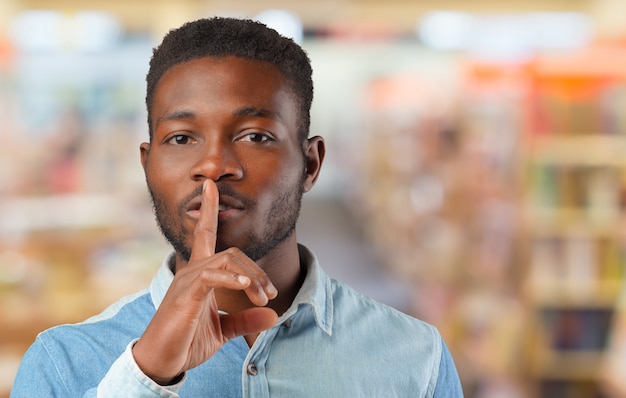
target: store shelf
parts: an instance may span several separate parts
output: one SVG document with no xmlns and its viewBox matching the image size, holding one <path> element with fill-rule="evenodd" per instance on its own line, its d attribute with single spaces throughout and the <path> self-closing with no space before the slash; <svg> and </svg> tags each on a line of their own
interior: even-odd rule
<svg viewBox="0 0 626 398">
<path fill-rule="evenodd" d="M 530 281 L 527 285 L 525 289 L 530 304 L 534 307 L 559 308 L 567 309 L 570 308 L 582 308 L 586 309 L 601 308 L 613 308 L 616 301 L 619 297 L 623 287 L 623 282 L 620 278 L 615 280 L 599 280 L 577 281 L 573 282 L 564 280 L 552 280 Z"/>
<path fill-rule="evenodd" d="M 0 200 L 0 233 L 22 233 L 36 231 L 53 231 L 64 228 L 75 229 L 113 227 L 125 224 L 134 218 L 128 199 L 119 195 L 97 194 L 65 194 L 36 197 L 4 198 Z"/>
<path fill-rule="evenodd" d="M 573 133 L 553 132 L 553 134 L 535 137 L 527 154 L 529 162 L 542 164 L 610 167 L 626 167 L 626 135 L 606 134 L 599 132 L 593 132 L 577 134 Z"/>
<path fill-rule="evenodd" d="M 526 207 L 524 213 L 525 222 L 533 236 L 538 237 L 545 237 L 557 235 L 576 234 L 580 234 L 582 228 L 586 236 L 614 236 L 622 230 L 621 210 L 616 207 L 582 208 L 574 206 L 558 208 L 530 203 Z"/>
<path fill-rule="evenodd" d="M 623 48 L 592 50 L 577 54 L 585 63 L 563 62 L 572 56 L 547 57 L 537 62 L 534 69 L 533 92 L 523 165 L 526 184 L 523 215 L 529 250 L 529 260 L 523 290 L 531 321 L 527 342 L 530 349 L 527 370 L 536 387 L 536 397 L 568 397 L 595 398 L 600 396 L 602 372 L 606 365 L 607 347 L 610 340 L 618 301 L 626 279 L 626 216 L 624 206 L 626 187 L 626 110 L 618 100 L 625 91 L 626 76 L 615 68 L 615 59 L 623 59 Z"/>
<path fill-rule="evenodd" d="M 543 380 L 550 379 L 559 380 L 582 381 L 592 381 L 597 379 L 602 368 L 603 359 L 603 355 L 597 351 L 551 351 L 543 354 L 536 362 L 532 370 L 532 374 L 536 377 Z"/>
</svg>

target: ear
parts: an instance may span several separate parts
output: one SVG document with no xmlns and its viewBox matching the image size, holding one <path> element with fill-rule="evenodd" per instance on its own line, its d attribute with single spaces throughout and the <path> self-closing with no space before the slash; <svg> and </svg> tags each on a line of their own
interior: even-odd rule
<svg viewBox="0 0 626 398">
<path fill-rule="evenodd" d="M 306 177 L 304 185 L 304 191 L 307 192 L 313 187 L 318 178 L 325 155 L 325 143 L 323 138 L 318 135 L 307 140 L 305 152 L 306 160 L 305 158 L 306 166 Z"/>
<path fill-rule="evenodd" d="M 140 155 L 141 163 L 143 167 L 144 171 L 144 173 L 146 172 L 147 164 L 147 160 L 150 149 L 150 144 L 145 142 L 140 144 Z"/>
</svg>

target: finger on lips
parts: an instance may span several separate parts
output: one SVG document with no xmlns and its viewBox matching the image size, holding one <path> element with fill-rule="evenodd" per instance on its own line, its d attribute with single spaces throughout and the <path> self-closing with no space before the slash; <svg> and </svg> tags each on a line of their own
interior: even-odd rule
<svg viewBox="0 0 626 398">
<path fill-rule="evenodd" d="M 238 249 L 230 249 L 220 253 L 221 259 L 219 268 L 230 270 L 231 279 L 229 283 L 236 283 L 229 288 L 238 289 L 243 289 L 249 297 L 251 301 L 257 305 L 266 305 L 269 300 L 275 298 L 278 292 L 261 268 Z M 215 255 L 219 212 L 219 191 L 214 181 L 207 179 L 203 182 L 202 199 L 199 218 L 194 231 L 194 237 L 190 262 L 204 260 Z"/>
<path fill-rule="evenodd" d="M 219 193 L 215 184 L 212 180 L 206 179 L 203 184 L 202 197 L 202 202 L 200 210 L 200 215 L 195 228 L 192 252 L 190 260 L 197 260 L 211 256 L 215 254 L 215 250 L 217 238 L 217 233 L 219 206 Z"/>
</svg>

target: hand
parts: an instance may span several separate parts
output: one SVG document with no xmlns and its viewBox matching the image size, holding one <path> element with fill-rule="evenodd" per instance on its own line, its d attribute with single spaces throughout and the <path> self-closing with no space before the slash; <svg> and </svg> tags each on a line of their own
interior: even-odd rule
<svg viewBox="0 0 626 398">
<path fill-rule="evenodd" d="M 210 358 L 229 340 L 238 336 L 257 333 L 275 326 L 277 315 L 272 309 L 263 307 L 277 295 L 277 291 L 261 268 L 238 249 L 234 248 L 215 254 L 219 207 L 219 193 L 213 180 L 205 180 L 200 215 L 195 229 L 191 256 L 188 264 L 177 271 L 173 281 L 160 306 L 142 336 L 133 347 L 134 359 L 145 374 L 161 385 L 167 385 L 182 373 L 201 364 Z M 246 309 L 238 313 L 219 315 L 214 289 L 243 290 L 252 304 L 260 306 Z"/>
</svg>

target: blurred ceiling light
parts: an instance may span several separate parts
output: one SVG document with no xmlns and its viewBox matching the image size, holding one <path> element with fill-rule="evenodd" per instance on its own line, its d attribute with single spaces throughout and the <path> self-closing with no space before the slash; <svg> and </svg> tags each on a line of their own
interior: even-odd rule
<svg viewBox="0 0 626 398">
<path fill-rule="evenodd" d="M 45 10 L 28 10 L 20 13 L 13 18 L 9 27 L 9 36 L 12 43 L 18 50 L 28 52 L 44 52 L 70 50 L 77 51 L 98 51 L 105 50 L 113 46 L 118 40 L 122 31 L 119 21 L 110 14 L 98 11 L 86 11 L 73 14 L 65 14 L 59 11 Z"/>
<path fill-rule="evenodd" d="M 257 20 L 274 29 L 283 36 L 291 38 L 297 43 L 301 44 L 303 39 L 303 28 L 302 23 L 298 16 L 288 11 L 277 9 L 268 9 L 256 15 L 253 19 Z"/>
<path fill-rule="evenodd" d="M 585 46 L 590 43 L 594 35 L 594 27 L 590 17 L 584 14 L 575 12 L 562 12 L 560 13 L 536 13 L 529 16 L 532 21 L 536 38 L 536 44 L 538 48 L 579 48 Z"/>
<path fill-rule="evenodd" d="M 104 12 L 96 11 L 84 11 L 76 14 L 73 19 L 74 32 L 77 36 L 74 43 L 77 50 L 82 51 L 96 51 L 108 49 L 115 46 L 118 42 L 122 34 L 122 28 L 120 22 L 112 15 Z"/>
<path fill-rule="evenodd" d="M 61 40 L 61 35 L 62 15 L 58 12 L 54 11 L 34 10 L 22 12 L 17 15 L 11 20 L 9 28 L 9 37 L 14 46 L 19 50 L 34 51 L 53 51 L 57 49 Z"/>
<path fill-rule="evenodd" d="M 449 11 L 436 11 L 427 14 L 417 25 L 417 33 L 423 43 L 430 48 L 443 51 L 456 50 L 465 50 L 475 54 L 505 58 L 524 56 L 535 51 L 545 49 L 568 49 L 585 47 L 591 40 L 594 33 L 590 17 L 582 13 L 570 12 L 549 12 L 495 15 L 471 15 L 466 13 Z"/>
<path fill-rule="evenodd" d="M 487 16 L 477 19 L 477 23 L 468 35 L 468 42 L 465 50 L 477 57 L 487 59 L 516 62 L 517 61 L 527 59 L 535 49 L 534 27 L 525 15 L 514 15 L 493 15 Z"/>
<path fill-rule="evenodd" d="M 418 35 L 425 45 L 434 49 L 446 51 L 449 50 L 459 50 L 466 47 L 468 38 L 474 28 L 475 18 L 469 14 L 461 12 L 449 11 L 435 11 L 427 14 L 423 20 L 418 25 Z"/>
</svg>

